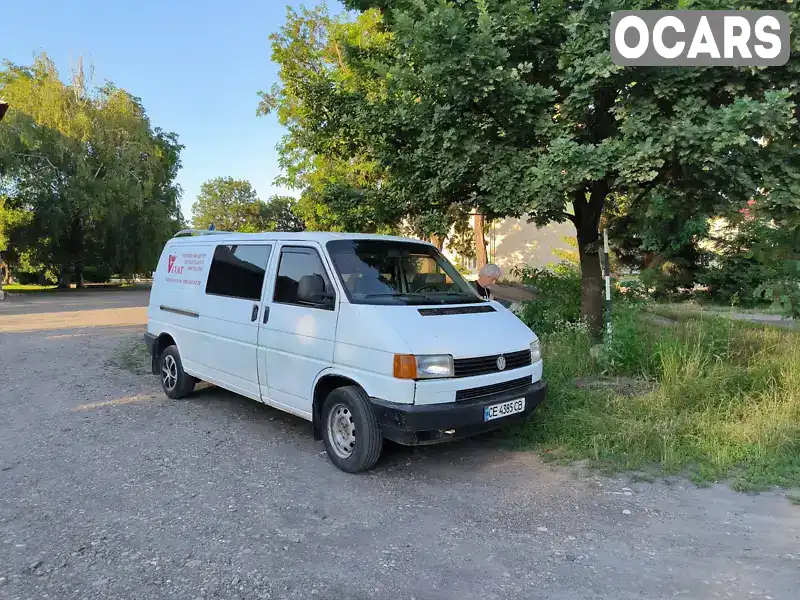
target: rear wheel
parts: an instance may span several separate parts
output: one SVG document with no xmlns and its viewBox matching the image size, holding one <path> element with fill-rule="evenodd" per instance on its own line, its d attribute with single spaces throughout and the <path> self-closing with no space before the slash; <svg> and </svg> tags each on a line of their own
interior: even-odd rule
<svg viewBox="0 0 800 600">
<path fill-rule="evenodd" d="M 337 467 L 345 472 L 354 473 L 369 469 L 376 463 L 381 453 L 383 438 L 377 423 L 368 396 L 359 388 L 352 385 L 335 389 L 325 401 L 323 408 L 323 437 L 328 456 Z"/>
<path fill-rule="evenodd" d="M 196 379 L 184 372 L 179 352 L 176 345 L 171 345 L 162 352 L 160 360 L 160 374 L 162 386 L 166 395 L 171 398 L 176 399 L 184 398 L 192 392 L 196 383 Z"/>
</svg>

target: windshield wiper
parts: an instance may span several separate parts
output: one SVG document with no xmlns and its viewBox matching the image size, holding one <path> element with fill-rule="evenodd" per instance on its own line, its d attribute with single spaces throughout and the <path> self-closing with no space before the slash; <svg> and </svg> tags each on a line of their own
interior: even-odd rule
<svg viewBox="0 0 800 600">
<path fill-rule="evenodd" d="M 362 298 L 386 297 L 414 296 L 414 294 L 395 292 L 388 292 L 384 293 L 372 293 L 364 294 Z"/>
</svg>

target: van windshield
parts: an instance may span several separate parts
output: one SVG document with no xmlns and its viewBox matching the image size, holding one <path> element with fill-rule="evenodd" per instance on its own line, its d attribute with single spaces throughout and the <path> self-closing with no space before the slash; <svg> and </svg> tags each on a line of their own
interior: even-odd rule
<svg viewBox="0 0 800 600">
<path fill-rule="evenodd" d="M 352 303 L 391 305 L 457 304 L 482 302 L 470 284 L 466 282 L 457 270 L 432 246 L 420 243 L 383 240 L 339 240 L 327 242 L 327 249 Z"/>
</svg>

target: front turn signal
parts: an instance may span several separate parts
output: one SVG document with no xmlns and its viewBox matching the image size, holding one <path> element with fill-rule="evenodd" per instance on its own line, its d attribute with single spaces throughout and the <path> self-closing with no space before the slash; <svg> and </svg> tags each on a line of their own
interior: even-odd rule
<svg viewBox="0 0 800 600">
<path fill-rule="evenodd" d="M 408 379 L 416 379 L 417 375 L 417 367 L 415 355 L 399 354 L 394 354 L 394 366 L 393 373 L 395 378 Z"/>
</svg>

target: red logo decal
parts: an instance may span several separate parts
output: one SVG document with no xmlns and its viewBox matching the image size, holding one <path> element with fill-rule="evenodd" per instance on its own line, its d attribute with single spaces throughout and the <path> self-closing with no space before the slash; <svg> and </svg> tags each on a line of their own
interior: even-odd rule
<svg viewBox="0 0 800 600">
<path fill-rule="evenodd" d="M 168 272 L 171 273 L 173 272 L 173 267 L 176 259 L 176 255 L 169 255 L 168 260 Z"/>
</svg>

